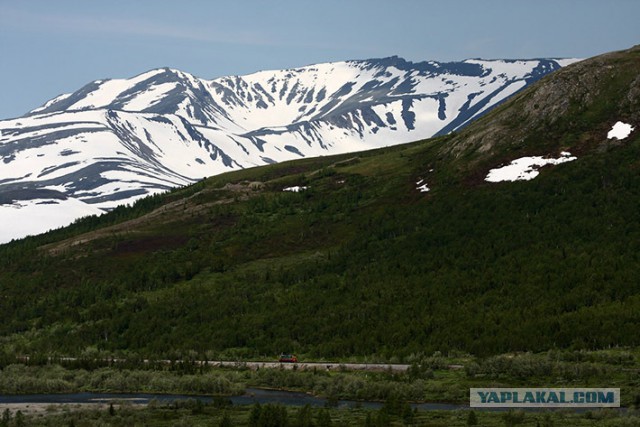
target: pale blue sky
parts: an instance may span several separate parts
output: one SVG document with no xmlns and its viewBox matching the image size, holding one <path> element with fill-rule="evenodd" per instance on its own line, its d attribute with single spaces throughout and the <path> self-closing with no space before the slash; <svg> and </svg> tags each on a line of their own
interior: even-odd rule
<svg viewBox="0 0 640 427">
<path fill-rule="evenodd" d="M 640 0 L 255 0 L 183 0 L 179 1 L 149 0 L 0 0 L 0 119 L 19 116 L 61 93 L 71 92 L 96 79 L 130 77 L 153 68 L 169 66 L 206 78 L 246 74 L 260 70 L 286 68 L 331 61 L 374 58 L 396 55 L 412 61 L 435 60 L 448 61 L 475 58 L 587 57 L 613 50 L 624 49 L 640 43 Z"/>
</svg>

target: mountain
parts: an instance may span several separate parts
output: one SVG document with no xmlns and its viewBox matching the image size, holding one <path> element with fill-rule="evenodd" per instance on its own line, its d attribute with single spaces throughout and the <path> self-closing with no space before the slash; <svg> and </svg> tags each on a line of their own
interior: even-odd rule
<svg viewBox="0 0 640 427">
<path fill-rule="evenodd" d="M 524 351 L 574 350 L 579 369 L 592 370 L 580 351 L 626 346 L 636 355 L 640 340 L 636 327 L 640 322 L 640 215 L 640 46 L 571 64 L 531 85 L 458 132 L 416 142 L 356 153 L 302 159 L 215 175 L 192 185 L 138 200 L 131 208 L 119 207 L 104 215 L 82 219 L 69 227 L 0 246 L 0 339 L 7 354 L 73 355 L 100 354 L 129 358 L 185 358 L 266 359 L 285 351 L 323 360 L 363 357 L 397 361 L 423 355 L 468 352 L 483 356 Z"/>
<path fill-rule="evenodd" d="M 0 243 L 65 225 L 82 216 L 102 213 L 145 196 L 195 182 L 200 179 L 227 171 L 301 158 L 352 152 L 413 141 L 458 130 L 523 88 L 574 60 L 469 60 L 451 63 L 430 62 L 412 63 L 397 57 L 383 59 L 329 63 L 299 68 L 204 80 L 181 71 L 166 68 L 153 70 L 129 79 L 97 80 L 70 94 L 58 96 L 23 117 L 0 122 L 0 219 L 3 224 L 13 224 L 0 232 Z"/>
</svg>

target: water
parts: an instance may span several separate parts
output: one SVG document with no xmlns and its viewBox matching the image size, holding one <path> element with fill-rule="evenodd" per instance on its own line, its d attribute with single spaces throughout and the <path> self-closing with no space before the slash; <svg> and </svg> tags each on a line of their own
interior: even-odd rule
<svg viewBox="0 0 640 427">
<path fill-rule="evenodd" d="M 147 404 L 152 401 L 156 401 L 160 403 L 169 403 L 179 400 L 198 399 L 206 403 L 212 402 L 212 396 L 202 395 L 160 394 L 146 393 L 95 393 L 85 392 L 83 393 L 56 394 L 10 395 L 0 395 L 0 404 L 71 404 L 106 403 L 124 401 L 134 404 Z M 287 406 L 303 406 L 308 405 L 316 407 L 322 407 L 327 405 L 328 399 L 313 396 L 305 393 L 276 390 L 255 389 L 249 388 L 244 395 L 227 397 L 235 405 L 251 405 L 256 403 L 265 404 L 279 404 Z M 456 410 L 469 408 L 465 405 L 430 403 L 421 403 L 411 405 L 423 410 Z M 340 400 L 336 404 L 341 408 L 354 408 L 359 407 L 376 409 L 382 407 L 382 403 L 379 402 Z"/>
</svg>

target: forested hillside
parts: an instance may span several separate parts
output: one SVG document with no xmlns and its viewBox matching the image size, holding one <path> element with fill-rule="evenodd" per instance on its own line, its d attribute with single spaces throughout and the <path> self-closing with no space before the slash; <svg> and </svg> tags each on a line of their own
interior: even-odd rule
<svg viewBox="0 0 640 427">
<path fill-rule="evenodd" d="M 289 162 L 220 175 L 170 193 L 145 199 L 101 217 L 84 218 L 69 228 L 0 247 L 0 333 L 4 352 L 78 354 L 89 349 L 146 355 L 173 355 L 193 351 L 208 357 L 268 357 L 289 350 L 311 358 L 334 358 L 375 355 L 388 359 L 423 352 L 459 350 L 484 355 L 520 350 L 541 351 L 554 348 L 597 348 L 640 345 L 640 337 L 635 332 L 640 321 L 640 213 L 640 138 L 635 130 L 626 139 L 607 138 L 607 131 L 619 120 L 640 126 L 640 50 L 635 48 L 575 64 L 545 78 L 458 134 L 369 152 Z M 489 170 L 524 156 L 556 156 L 565 150 L 578 158 L 566 164 L 542 167 L 535 180 L 491 183 L 484 180 Z"/>
</svg>

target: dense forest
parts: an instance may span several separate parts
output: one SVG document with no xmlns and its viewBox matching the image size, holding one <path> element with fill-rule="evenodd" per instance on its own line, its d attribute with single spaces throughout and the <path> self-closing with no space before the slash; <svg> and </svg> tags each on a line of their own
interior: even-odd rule
<svg viewBox="0 0 640 427">
<path fill-rule="evenodd" d="M 367 176 L 365 171 L 377 168 L 378 156 L 363 157 L 349 165 L 312 168 L 271 182 L 272 190 L 254 191 L 232 203 L 214 204 L 217 197 L 228 197 L 227 190 L 215 191 L 215 182 L 202 184 L 184 206 L 181 214 L 136 232 L 113 232 L 84 244 L 58 251 L 40 243 L 49 236 L 30 239 L 2 247 L 2 305 L 0 329 L 6 343 L 21 351 L 77 353 L 90 346 L 111 351 L 128 349 L 161 355 L 174 350 L 235 354 L 245 357 L 276 354 L 285 349 L 320 358 L 378 354 L 385 358 L 419 352 L 459 350 L 489 354 L 515 350 L 537 351 L 559 347 L 592 348 L 639 344 L 634 328 L 640 317 L 638 290 L 640 227 L 637 210 L 640 184 L 634 165 L 640 150 L 636 141 L 602 156 L 593 155 L 544 172 L 532 182 L 481 185 L 472 189 L 457 185 L 424 194 L 416 191 L 411 169 L 405 174 Z M 412 165 L 420 157 L 422 144 L 385 153 L 385 162 Z M 310 187 L 301 193 L 279 191 L 287 179 Z M 146 202 L 120 214 L 124 218 L 143 208 Z M 113 216 L 82 221 L 76 227 L 82 230 L 83 222 L 114 220 Z"/>
</svg>

